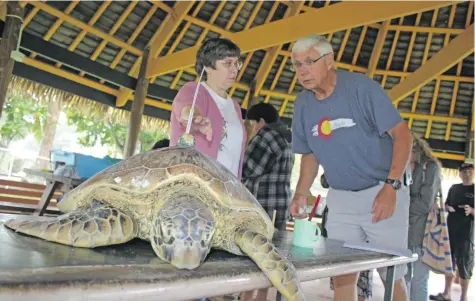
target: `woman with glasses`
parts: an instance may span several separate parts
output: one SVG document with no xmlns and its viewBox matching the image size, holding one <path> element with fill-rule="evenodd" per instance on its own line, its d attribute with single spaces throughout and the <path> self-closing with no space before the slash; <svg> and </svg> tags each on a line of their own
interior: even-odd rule
<svg viewBox="0 0 475 301">
<path fill-rule="evenodd" d="M 240 48 L 230 40 L 221 38 L 206 40 L 197 52 L 195 68 L 198 77 L 202 74 L 202 83 L 190 82 L 186 83 L 178 92 L 173 102 L 171 118 L 171 132 L 170 145 L 175 146 L 186 129 L 192 104 L 196 89 L 198 89 L 190 133 L 194 138 L 196 148 L 201 152 L 211 157 L 221 163 L 240 179 L 247 134 L 242 117 L 240 105 L 227 94 L 228 89 L 235 83 L 238 73 L 242 65 L 240 61 Z"/>
</svg>

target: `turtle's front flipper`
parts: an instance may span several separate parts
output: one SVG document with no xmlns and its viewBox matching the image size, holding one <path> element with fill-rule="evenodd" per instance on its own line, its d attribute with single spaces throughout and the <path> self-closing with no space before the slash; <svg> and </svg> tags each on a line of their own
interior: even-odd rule
<svg viewBox="0 0 475 301">
<path fill-rule="evenodd" d="M 24 220 L 14 219 L 5 222 L 5 226 L 18 232 L 61 244 L 89 248 L 124 243 L 136 237 L 138 227 L 133 219 L 124 213 L 110 206 L 98 201 L 93 201 L 91 205 L 81 207 L 76 210 L 60 216 L 54 219 L 46 220 L 43 217 Z"/>
<path fill-rule="evenodd" d="M 245 229 L 239 229 L 235 235 L 235 239 L 237 244 L 243 252 L 249 256 L 261 269 L 276 289 L 289 301 L 300 301 L 305 300 L 297 274 L 293 264 L 282 257 L 279 253 L 276 248 L 265 236 Z"/>
</svg>

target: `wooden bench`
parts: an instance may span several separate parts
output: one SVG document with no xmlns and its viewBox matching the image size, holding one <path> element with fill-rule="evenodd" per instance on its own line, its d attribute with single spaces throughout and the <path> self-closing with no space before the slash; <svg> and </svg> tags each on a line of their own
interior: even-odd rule
<svg viewBox="0 0 475 301">
<path fill-rule="evenodd" d="M 0 179 L 0 212 L 4 213 L 23 214 L 32 214 L 39 205 L 41 197 L 46 188 L 45 185 L 34 184 Z M 59 211 L 56 205 L 56 200 L 61 194 L 61 192 L 55 192 L 52 197 L 52 199 L 46 210 L 47 215 L 58 215 Z"/>
</svg>

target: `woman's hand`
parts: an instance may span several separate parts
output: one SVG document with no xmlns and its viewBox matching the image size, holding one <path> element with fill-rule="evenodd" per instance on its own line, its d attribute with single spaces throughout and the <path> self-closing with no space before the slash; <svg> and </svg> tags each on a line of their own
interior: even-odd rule
<svg viewBox="0 0 475 301">
<path fill-rule="evenodd" d="M 211 122 L 208 117 L 201 116 L 199 109 L 195 107 L 193 116 L 193 120 L 191 125 L 190 132 L 198 132 L 206 136 L 207 141 L 211 141 L 213 132 L 212 131 Z M 179 121 L 182 126 L 186 128 L 189 119 L 189 115 L 191 110 L 191 105 L 187 105 L 182 109 Z"/>
</svg>

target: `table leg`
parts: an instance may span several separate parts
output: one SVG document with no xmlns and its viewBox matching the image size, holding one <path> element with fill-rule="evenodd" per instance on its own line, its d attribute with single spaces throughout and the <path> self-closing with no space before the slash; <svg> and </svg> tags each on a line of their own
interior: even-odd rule
<svg viewBox="0 0 475 301">
<path fill-rule="evenodd" d="M 384 301 L 392 301 L 393 299 L 394 286 L 395 266 L 391 266 L 387 267 L 385 286 L 385 290 Z"/>
<path fill-rule="evenodd" d="M 281 292 L 277 291 L 276 296 L 276 301 L 285 301 L 285 297 L 284 299 L 283 296 L 279 293 Z"/>
<path fill-rule="evenodd" d="M 42 216 L 44 213 L 58 185 L 58 182 L 54 181 L 49 181 L 41 197 L 40 202 L 38 206 L 35 210 L 33 214 L 34 215 L 38 216 Z"/>
</svg>

